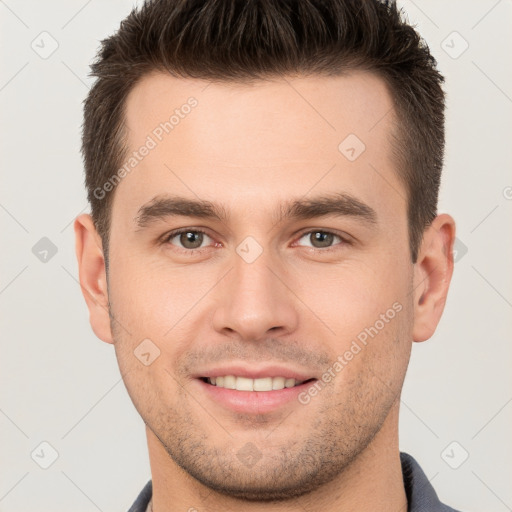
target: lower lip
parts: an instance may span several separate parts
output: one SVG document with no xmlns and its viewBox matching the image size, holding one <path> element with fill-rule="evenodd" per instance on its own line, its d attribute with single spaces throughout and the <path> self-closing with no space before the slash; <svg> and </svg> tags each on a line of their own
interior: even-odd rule
<svg viewBox="0 0 512 512">
<path fill-rule="evenodd" d="M 315 381 L 309 381 L 291 388 L 284 388 L 280 390 L 264 391 L 241 391 L 214 386 L 199 379 L 196 379 L 201 388 L 208 397 L 224 407 L 228 408 L 237 413 L 256 414 L 263 414 L 275 411 L 291 402 L 300 405 L 298 398 L 299 394 L 307 389 Z"/>
</svg>

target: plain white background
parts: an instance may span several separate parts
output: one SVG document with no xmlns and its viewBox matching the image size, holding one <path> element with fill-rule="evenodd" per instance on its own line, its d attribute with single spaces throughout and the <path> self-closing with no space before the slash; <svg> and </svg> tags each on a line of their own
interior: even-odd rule
<svg viewBox="0 0 512 512">
<path fill-rule="evenodd" d="M 92 332 L 77 278 L 72 222 L 77 214 L 88 210 L 79 151 L 82 102 L 92 82 L 87 75 L 100 40 L 113 32 L 135 3 L 130 0 L 23 1 L 5 0 L 0 1 L 1 70 L 0 75 L 0 167 L 2 171 L 0 205 L 2 241 L 0 287 L 1 322 L 0 393 L 0 511 L 18 512 L 27 511 L 126 511 L 150 476 L 143 424 L 127 395 L 119 373 L 112 346 L 99 341 Z M 447 102 L 447 150 L 439 210 L 451 213 L 458 222 L 457 262 L 445 314 L 433 339 L 414 346 L 402 397 L 399 446 L 418 460 L 443 501 L 464 511 L 512 511 L 511 463 L 512 387 L 511 365 L 512 355 L 512 243 L 510 233 L 512 210 L 512 115 L 512 67 L 510 63 L 512 4 L 511 0 L 404 0 L 401 4 L 428 43 L 446 77 Z M 46 263 L 38 257 L 40 246 L 49 250 Z M 39 465 L 52 462 L 52 448 L 59 456 L 46 470 Z"/>
</svg>

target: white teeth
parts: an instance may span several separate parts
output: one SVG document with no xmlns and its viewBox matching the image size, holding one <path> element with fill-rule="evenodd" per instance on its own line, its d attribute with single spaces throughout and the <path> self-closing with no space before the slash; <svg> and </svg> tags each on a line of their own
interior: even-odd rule
<svg viewBox="0 0 512 512">
<path fill-rule="evenodd" d="M 236 384 L 235 386 L 237 390 L 242 391 L 253 391 L 254 380 L 249 378 L 240 377 L 236 377 Z"/>
<path fill-rule="evenodd" d="M 210 384 L 229 389 L 235 389 L 241 391 L 265 391 L 280 390 L 284 388 L 290 388 L 303 383 L 305 381 L 300 381 L 293 379 L 289 379 L 282 377 L 269 377 L 254 379 L 243 377 L 238 377 L 231 375 L 222 376 L 207 378 Z"/>
<path fill-rule="evenodd" d="M 274 377 L 272 380 L 272 389 L 275 390 L 279 390 L 284 388 L 285 386 L 285 378 L 283 377 Z"/>
<path fill-rule="evenodd" d="M 236 377 L 231 375 L 227 376 L 224 376 L 224 383 L 223 387 L 229 389 L 236 389 Z"/>
<path fill-rule="evenodd" d="M 253 379 L 253 387 L 254 391 L 271 391 L 273 388 L 273 380 L 271 377 L 255 379 Z"/>
<path fill-rule="evenodd" d="M 285 382 L 285 386 L 286 388 L 290 388 L 294 386 L 295 384 L 295 379 L 286 379 Z"/>
</svg>

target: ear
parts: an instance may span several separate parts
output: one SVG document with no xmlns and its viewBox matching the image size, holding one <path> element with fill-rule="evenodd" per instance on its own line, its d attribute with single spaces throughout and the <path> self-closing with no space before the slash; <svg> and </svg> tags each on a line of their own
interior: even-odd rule
<svg viewBox="0 0 512 512">
<path fill-rule="evenodd" d="M 108 304 L 108 294 L 105 263 L 101 238 L 97 232 L 91 216 L 87 214 L 77 216 L 74 223 L 76 256 L 78 261 L 80 286 L 89 310 L 90 324 L 96 336 L 107 343 L 113 343 L 113 339 L 110 326 L 110 318 Z"/>
<path fill-rule="evenodd" d="M 413 341 L 420 342 L 429 339 L 434 333 L 443 312 L 453 271 L 453 246 L 455 238 L 455 223 L 452 217 L 445 213 L 436 217 L 432 223 L 425 231 L 414 270 L 414 314 Z"/>
</svg>

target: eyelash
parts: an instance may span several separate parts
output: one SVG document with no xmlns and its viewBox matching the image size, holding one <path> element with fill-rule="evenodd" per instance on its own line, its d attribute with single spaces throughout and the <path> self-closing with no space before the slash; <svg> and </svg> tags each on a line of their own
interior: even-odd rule
<svg viewBox="0 0 512 512">
<path fill-rule="evenodd" d="M 322 248 L 307 247 L 315 252 L 326 253 L 339 249 L 338 245 L 352 245 L 352 241 L 345 237 L 333 231 L 318 229 L 315 229 L 303 232 L 298 236 L 297 240 L 299 240 L 306 235 L 319 232 L 320 233 L 333 235 L 341 240 L 341 244 L 337 244 L 330 247 Z M 181 228 L 168 233 L 162 238 L 161 244 L 170 244 L 170 240 L 183 233 L 191 232 L 194 233 L 200 233 L 212 238 L 210 235 L 203 230 L 191 228 Z M 174 246 L 176 249 L 185 254 L 194 255 L 208 249 L 211 246 L 194 249 L 186 249 Z"/>
</svg>

